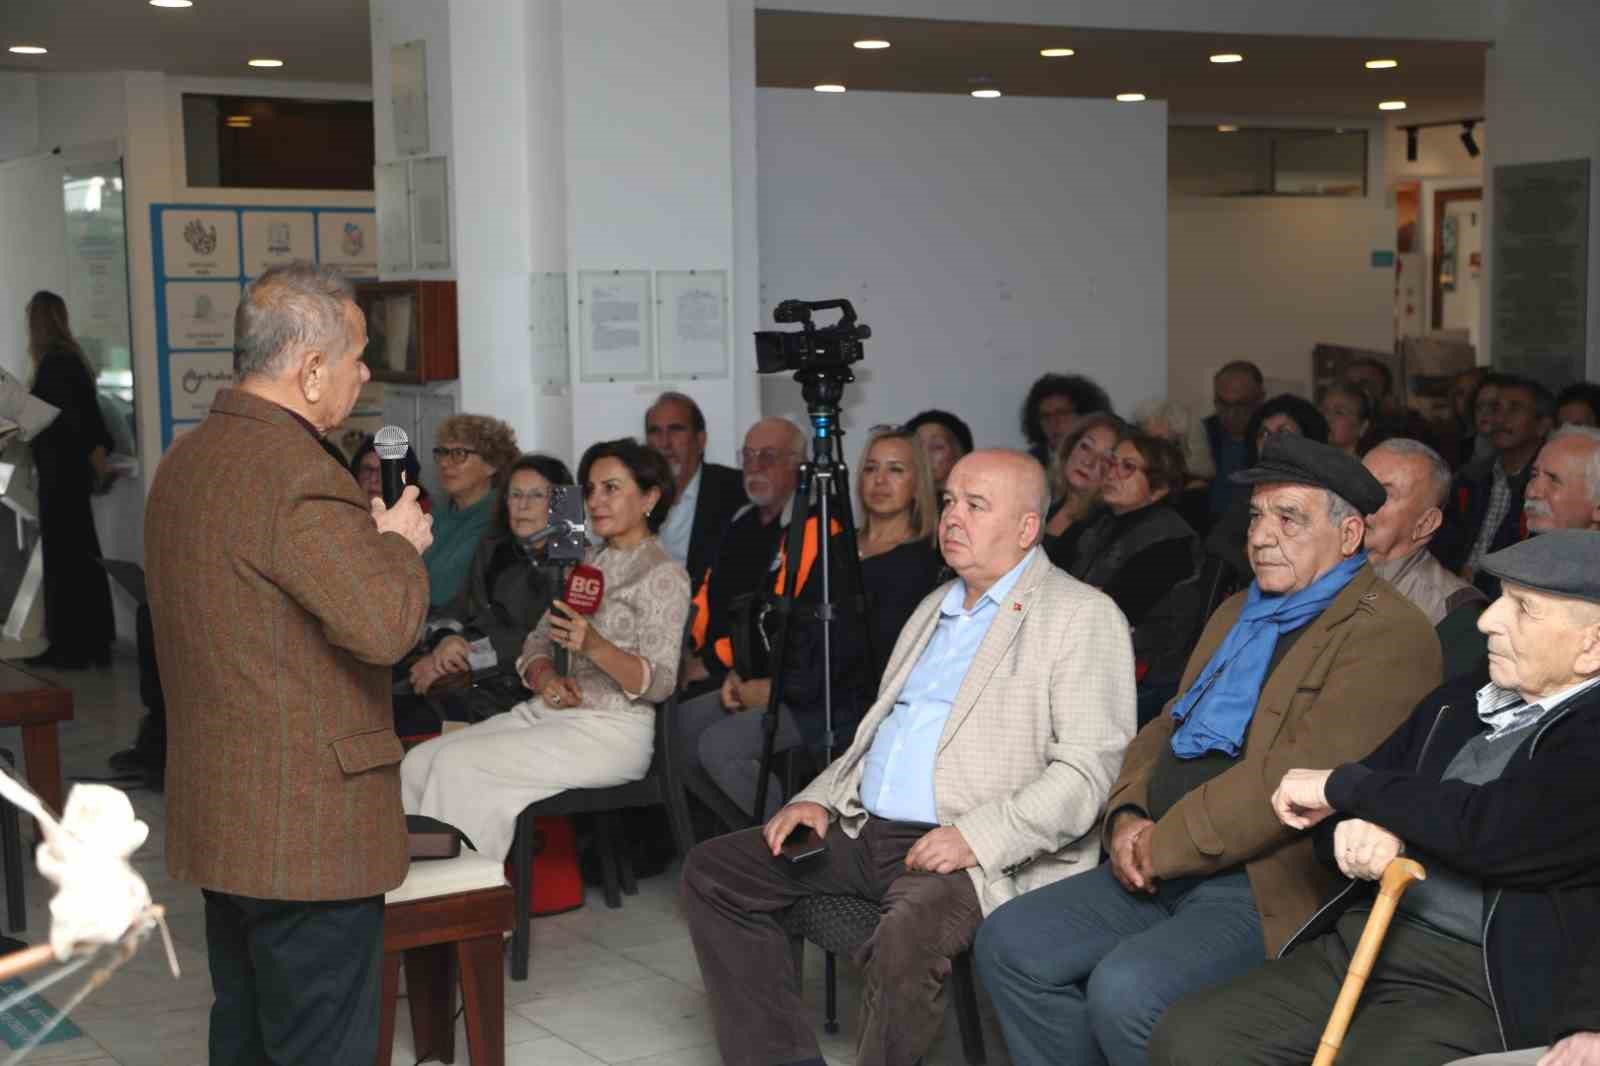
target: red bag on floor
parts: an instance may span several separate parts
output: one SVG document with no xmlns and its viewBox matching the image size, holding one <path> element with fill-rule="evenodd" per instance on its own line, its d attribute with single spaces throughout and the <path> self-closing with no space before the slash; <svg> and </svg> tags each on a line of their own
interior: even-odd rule
<svg viewBox="0 0 1600 1066">
<path fill-rule="evenodd" d="M 579 868 L 575 834 L 569 817 L 535 817 L 535 824 L 543 845 L 534 855 L 532 884 L 528 905 L 531 916 L 551 915 L 582 907 L 585 896 L 585 889 Z M 505 866 L 508 880 L 513 876 L 510 862 Z"/>
</svg>

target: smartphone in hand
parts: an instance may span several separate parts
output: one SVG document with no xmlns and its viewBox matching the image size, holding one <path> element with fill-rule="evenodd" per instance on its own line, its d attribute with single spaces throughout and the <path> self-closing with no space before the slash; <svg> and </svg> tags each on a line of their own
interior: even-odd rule
<svg viewBox="0 0 1600 1066">
<path fill-rule="evenodd" d="M 828 849 L 827 843 L 808 827 L 802 826 L 793 831 L 781 847 L 780 853 L 785 860 L 791 864 L 797 864 L 824 854 Z"/>
</svg>

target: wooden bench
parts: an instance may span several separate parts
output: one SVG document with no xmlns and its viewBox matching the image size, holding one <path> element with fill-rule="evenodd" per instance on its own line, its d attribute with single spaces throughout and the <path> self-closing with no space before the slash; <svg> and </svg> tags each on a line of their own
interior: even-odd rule
<svg viewBox="0 0 1600 1066">
<path fill-rule="evenodd" d="M 39 678 L 13 663 L 0 661 L 0 726 L 19 726 L 21 730 L 25 777 L 27 782 L 47 807 L 59 814 L 65 804 L 57 723 L 74 719 L 72 694 L 69 690 Z"/>
</svg>

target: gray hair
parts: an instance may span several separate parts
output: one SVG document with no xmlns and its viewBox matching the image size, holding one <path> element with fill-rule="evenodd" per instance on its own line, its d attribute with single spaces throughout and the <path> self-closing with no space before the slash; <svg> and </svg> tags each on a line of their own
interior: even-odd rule
<svg viewBox="0 0 1600 1066">
<path fill-rule="evenodd" d="M 269 269 L 248 286 L 236 311 L 234 327 L 234 372 L 239 381 L 254 376 L 277 377 L 292 367 L 296 356 L 309 349 L 321 350 L 335 361 L 349 340 L 349 323 L 344 309 L 354 301 L 352 285 L 335 269 L 301 261 Z"/>
<path fill-rule="evenodd" d="M 1327 497 L 1327 510 L 1330 524 L 1337 526 L 1349 517 L 1363 517 L 1355 507 L 1340 495 L 1330 490 L 1324 490 Z"/>
<path fill-rule="evenodd" d="M 1431 505 L 1442 508 L 1448 498 L 1452 477 L 1449 467 L 1437 451 L 1420 441 L 1409 438 L 1389 438 L 1375 445 L 1372 450 L 1385 449 L 1398 455 L 1422 457 L 1426 465 L 1433 489 Z M 1593 438 L 1600 443 L 1600 431 Z"/>
<path fill-rule="evenodd" d="M 1552 432 L 1546 443 L 1565 438 L 1579 438 L 1589 441 L 1593 446 L 1584 465 L 1585 484 L 1591 503 L 1600 503 L 1600 428 L 1574 424 L 1568 424 Z"/>
<path fill-rule="evenodd" d="M 647 409 L 646 414 L 647 419 L 650 412 L 667 403 L 674 403 L 682 406 L 690 412 L 692 430 L 697 433 L 706 432 L 706 422 L 701 408 L 693 398 L 684 393 L 677 391 L 664 391 L 656 397 Z"/>
</svg>

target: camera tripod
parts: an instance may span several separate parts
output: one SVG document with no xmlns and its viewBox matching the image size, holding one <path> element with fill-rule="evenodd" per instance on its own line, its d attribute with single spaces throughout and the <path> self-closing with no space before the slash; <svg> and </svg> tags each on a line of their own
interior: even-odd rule
<svg viewBox="0 0 1600 1066">
<path fill-rule="evenodd" d="M 838 428 L 839 404 L 845 384 L 855 379 L 846 367 L 801 370 L 794 378 L 801 383 L 813 432 L 811 458 L 801 463 L 786 538 L 783 592 L 772 605 L 779 619 L 775 658 L 772 663 L 770 692 L 762 723 L 763 743 L 754 808 L 755 826 L 763 823 L 776 738 L 783 677 L 788 666 L 795 637 L 795 604 L 801 572 L 805 531 L 814 514 L 817 519 L 818 560 L 821 586 L 815 616 L 821 623 L 823 676 L 824 764 L 832 759 L 835 746 L 833 711 L 833 625 L 838 618 L 836 603 L 846 601 L 860 618 L 866 661 L 874 661 L 865 590 L 848 485 L 848 471 L 842 457 L 842 431 Z M 843 576 L 847 586 L 842 597 L 833 586 L 831 533 L 837 521 L 840 544 L 846 556 Z"/>
</svg>

